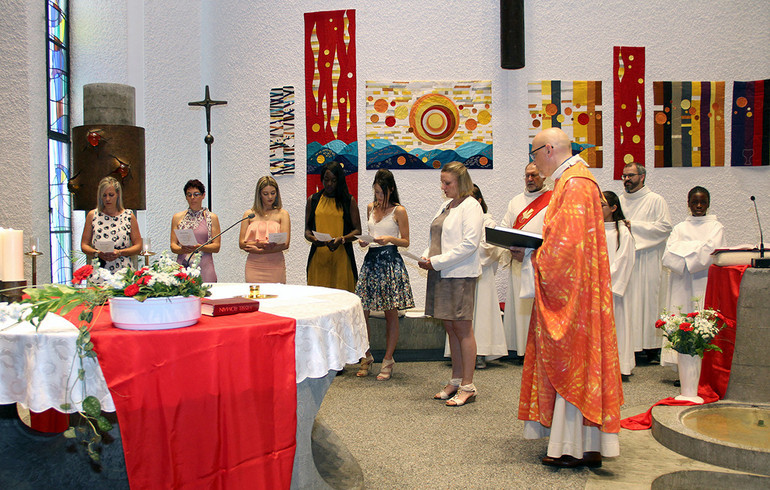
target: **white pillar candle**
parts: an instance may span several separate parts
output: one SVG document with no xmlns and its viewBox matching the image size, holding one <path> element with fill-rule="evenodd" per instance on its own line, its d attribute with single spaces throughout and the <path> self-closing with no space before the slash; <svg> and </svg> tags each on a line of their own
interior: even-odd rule
<svg viewBox="0 0 770 490">
<path fill-rule="evenodd" d="M 24 281 L 23 253 L 23 231 L 20 230 L 6 229 L 2 238 L 3 243 L 2 250 L 3 272 L 3 280 L 7 282 L 12 281 Z"/>
</svg>

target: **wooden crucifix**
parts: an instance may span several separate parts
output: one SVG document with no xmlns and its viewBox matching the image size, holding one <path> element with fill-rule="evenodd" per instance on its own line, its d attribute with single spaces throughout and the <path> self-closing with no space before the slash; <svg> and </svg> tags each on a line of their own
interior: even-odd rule
<svg viewBox="0 0 770 490">
<path fill-rule="evenodd" d="M 211 155 L 211 148 L 214 141 L 214 138 L 211 133 L 211 121 L 210 110 L 212 106 L 221 105 L 226 105 L 228 101 L 222 101 L 212 100 L 210 97 L 209 86 L 206 84 L 205 91 L 205 97 L 202 101 L 190 102 L 187 104 L 190 106 L 201 106 L 205 107 L 206 113 L 206 121 L 207 133 L 203 140 L 207 146 L 207 150 L 208 192 L 208 209 L 212 211 L 212 187 L 211 178 L 212 174 Z"/>
</svg>

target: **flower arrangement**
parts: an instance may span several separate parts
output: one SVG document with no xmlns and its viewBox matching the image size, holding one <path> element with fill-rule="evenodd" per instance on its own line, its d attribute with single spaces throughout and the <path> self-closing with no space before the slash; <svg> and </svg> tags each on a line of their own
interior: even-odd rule
<svg viewBox="0 0 770 490">
<path fill-rule="evenodd" d="M 82 382 L 83 392 L 81 396 L 83 410 L 78 412 L 87 423 L 86 427 L 71 427 L 64 433 L 65 437 L 78 439 L 85 445 L 88 455 L 97 463 L 100 458 L 97 446 L 101 439 L 99 431 L 108 432 L 113 426 L 101 413 L 101 405 L 97 398 L 86 394 L 84 362 L 97 357 L 91 338 L 90 331 L 95 309 L 102 307 L 111 297 L 131 297 L 141 302 L 148 298 L 180 296 L 193 296 L 204 297 L 209 295 L 209 286 L 204 286 L 201 279 L 198 253 L 187 268 L 179 264 L 165 251 L 152 266 L 136 269 L 127 267 L 113 273 L 90 264 L 82 266 L 73 273 L 72 286 L 60 284 L 51 284 L 23 290 L 29 296 L 16 306 L 5 307 L 5 315 L 15 315 L 18 320 L 31 322 L 37 329 L 48 313 L 68 314 L 80 306 L 78 333 L 76 340 L 76 351 L 79 363 L 78 377 Z M 68 398 L 60 407 L 65 411 L 70 411 L 74 397 L 72 391 L 73 387 L 69 387 Z"/>
<path fill-rule="evenodd" d="M 715 350 L 721 352 L 720 348 L 711 342 L 724 325 L 724 318 L 717 310 L 707 309 L 684 314 L 679 307 L 677 313 L 670 313 L 664 310 L 663 315 L 656 322 L 655 327 L 661 329 L 671 348 L 677 352 L 693 356 L 698 356 L 702 358 L 706 350 Z"/>
</svg>

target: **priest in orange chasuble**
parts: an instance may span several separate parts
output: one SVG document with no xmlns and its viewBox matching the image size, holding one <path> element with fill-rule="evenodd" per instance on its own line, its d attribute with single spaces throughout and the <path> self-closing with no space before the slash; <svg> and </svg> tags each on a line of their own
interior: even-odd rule
<svg viewBox="0 0 770 490">
<path fill-rule="evenodd" d="M 623 398 L 614 320 L 610 272 L 601 204 L 602 194 L 586 163 L 578 156 L 572 156 L 570 137 L 559 128 L 548 128 L 533 139 L 531 157 L 541 174 L 554 179 L 554 190 L 544 221 L 543 244 L 533 255 L 535 300 L 529 330 L 521 388 L 518 418 L 525 421 L 525 439 L 549 437 L 547 455 L 542 460 L 543 464 L 556 467 L 601 466 L 602 456 L 611 457 L 619 455 L 620 408 Z"/>
</svg>

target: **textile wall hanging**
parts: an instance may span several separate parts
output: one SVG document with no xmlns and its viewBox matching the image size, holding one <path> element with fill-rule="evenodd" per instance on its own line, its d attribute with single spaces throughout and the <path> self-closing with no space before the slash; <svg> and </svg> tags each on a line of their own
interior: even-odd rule
<svg viewBox="0 0 770 490">
<path fill-rule="evenodd" d="M 283 175 L 294 174 L 295 170 L 294 141 L 294 86 L 284 86 L 270 89 L 270 172 L 274 175 Z"/>
<path fill-rule="evenodd" d="M 602 106 L 601 81 L 573 81 L 546 80 L 528 83 L 528 107 L 530 115 L 529 140 L 543 129 L 554 127 L 560 128 L 568 134 L 573 142 L 573 153 L 576 153 L 575 148 L 585 148 L 578 152 L 591 168 L 601 168 L 603 163 Z"/>
<path fill-rule="evenodd" d="M 770 80 L 760 80 L 745 82 L 735 81 L 733 86 L 732 119 L 731 166 L 765 166 L 770 165 Z"/>
<path fill-rule="evenodd" d="M 335 159 L 343 165 L 350 193 L 357 199 L 357 169 L 358 165 L 356 107 L 355 10 L 339 10 L 305 14 L 305 85 L 307 152 L 307 196 L 321 188 L 320 171 L 324 164 Z"/>
<path fill-rule="evenodd" d="M 491 98 L 491 81 L 466 81 L 448 82 L 434 81 L 388 82 L 366 81 L 366 168 L 371 170 L 383 168 L 394 169 L 437 169 L 452 161 L 462 162 L 468 168 L 491 169 L 493 165 Z"/>
<path fill-rule="evenodd" d="M 614 180 L 620 180 L 625 164 L 633 162 L 645 164 L 645 47 L 615 46 L 613 50 L 614 124 Z"/>
<path fill-rule="evenodd" d="M 654 141 L 655 167 L 705 167 L 724 166 L 725 141 L 724 126 L 724 110 L 725 82 L 716 82 L 679 81 L 675 82 L 653 82 L 654 102 Z"/>
</svg>

